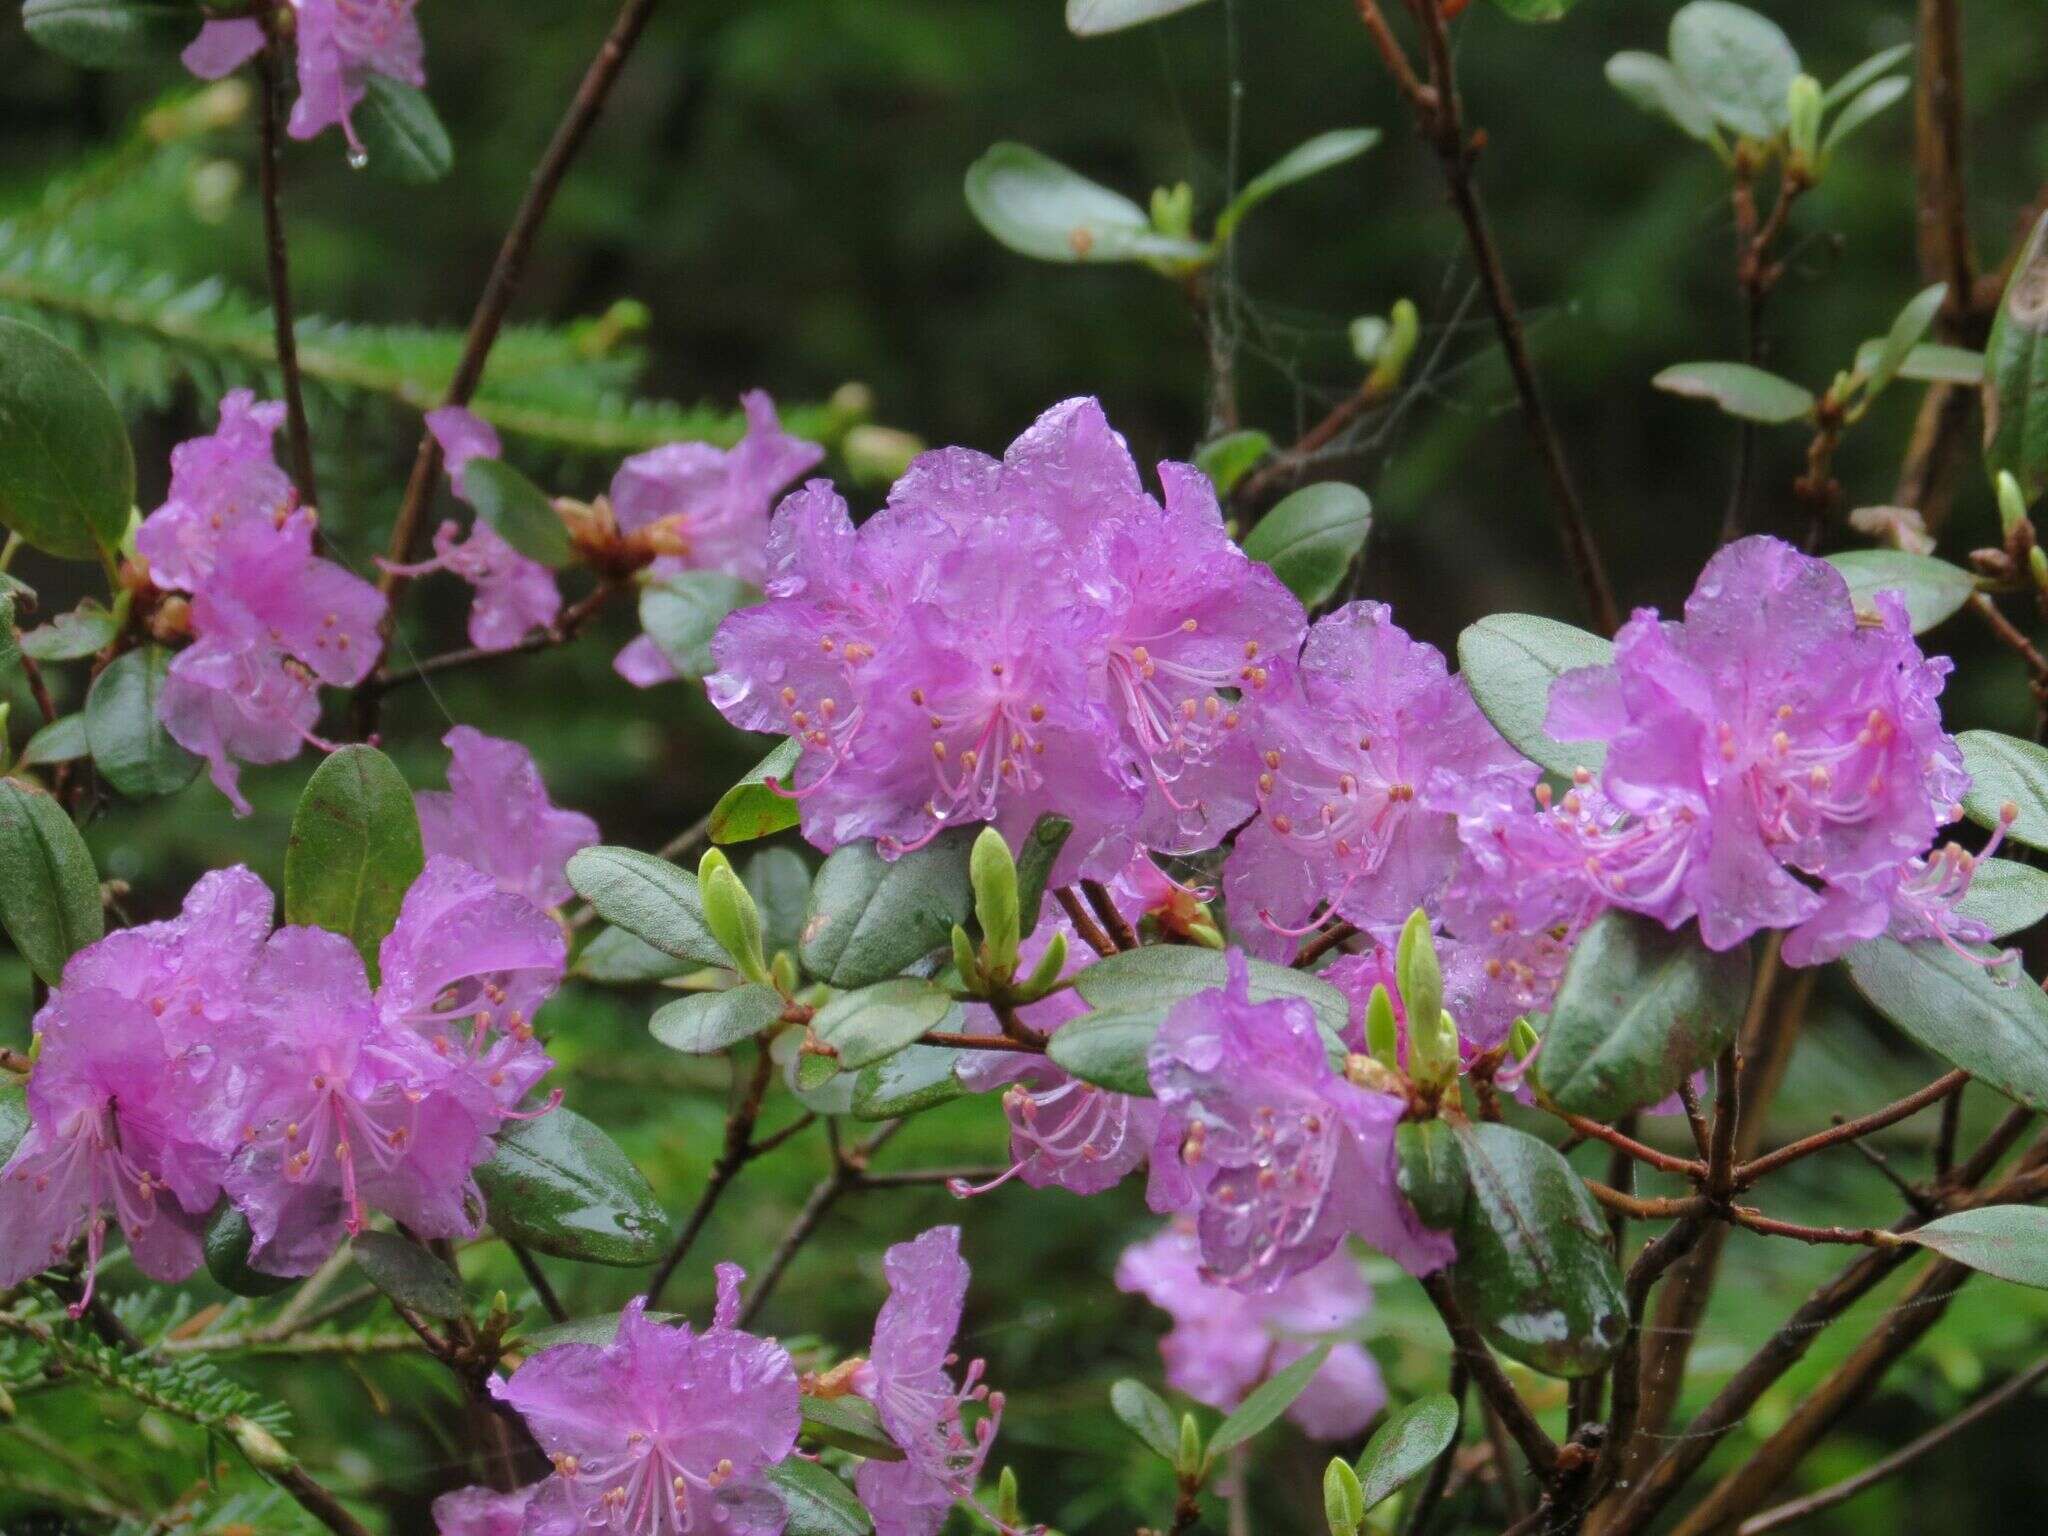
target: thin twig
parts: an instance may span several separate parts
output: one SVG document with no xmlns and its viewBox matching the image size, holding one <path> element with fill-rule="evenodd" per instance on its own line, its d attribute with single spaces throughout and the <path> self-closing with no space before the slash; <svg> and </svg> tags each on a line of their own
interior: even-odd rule
<svg viewBox="0 0 2048 1536">
<path fill-rule="evenodd" d="M 1055 889 L 1053 894 L 1080 938 L 1101 957 L 1106 958 L 1118 952 L 1116 946 L 1091 915 L 1073 886 L 1060 886 Z"/>
<path fill-rule="evenodd" d="M 256 55 L 255 68 L 258 83 L 259 185 L 265 227 L 266 273 L 273 317 L 276 352 L 286 407 L 288 440 L 293 461 L 293 478 L 304 503 L 319 505 L 298 352 L 289 276 L 288 247 L 282 216 L 281 187 L 282 112 L 280 78 L 282 45 L 265 14 L 266 46 Z"/>
<path fill-rule="evenodd" d="M 739 1090 L 727 1118 L 722 1149 L 711 1170 L 705 1190 L 684 1227 L 650 1279 L 645 1295 L 648 1308 L 658 1307 L 668 1281 L 696 1241 L 732 1180 L 750 1159 L 752 1134 L 759 1116 L 772 1075 L 773 1061 L 765 1045 L 757 1048 L 753 1070 Z"/>
<path fill-rule="evenodd" d="M 620 589 L 617 584 L 608 582 L 597 587 L 562 612 L 554 624 L 535 631 L 511 646 L 498 648 L 467 647 L 424 659 L 412 667 L 382 670 L 359 686 L 358 697 L 376 699 L 395 689 L 450 671 L 561 646 L 573 640 Z"/>
<path fill-rule="evenodd" d="M 542 1306 L 554 1323 L 568 1322 L 568 1313 L 534 1255 L 522 1244 L 508 1241 L 507 1245 Z"/>
<path fill-rule="evenodd" d="M 1319 933 L 1303 946 L 1292 962 L 1294 968 L 1306 969 L 1332 949 L 1359 935 L 1361 930 L 1352 923 L 1341 919 L 1332 926 Z"/>
<path fill-rule="evenodd" d="M 1492 1353 L 1457 1305 L 1447 1278 L 1441 1271 L 1422 1278 L 1423 1288 L 1442 1319 L 1451 1338 L 1455 1356 L 1464 1363 L 1486 1399 L 1529 1462 L 1539 1479 L 1547 1484 L 1558 1469 L 1559 1450 L 1516 1391 Z"/>
<path fill-rule="evenodd" d="M 1619 1151 L 1660 1171 L 1698 1180 L 1706 1178 L 1708 1166 L 1695 1159 L 1685 1159 L 1662 1152 L 1602 1123 L 1562 1109 L 1550 1102 L 1541 1101 L 1541 1107 L 1564 1122 L 1581 1135 L 1598 1140 Z"/>
<path fill-rule="evenodd" d="M 1129 951 L 1139 948 L 1139 937 L 1129 921 L 1118 908 L 1111 892 L 1101 881 L 1085 880 L 1080 882 L 1081 889 L 1110 939 L 1119 950 Z"/>
<path fill-rule="evenodd" d="M 1889 1106 L 1794 1142 L 1737 1167 L 1734 1176 L 1735 1187 L 1746 1188 L 1777 1169 L 1834 1146 L 1859 1139 L 1904 1120 L 1931 1104 L 1958 1096 L 1970 1075 L 1958 1068 Z"/>
</svg>

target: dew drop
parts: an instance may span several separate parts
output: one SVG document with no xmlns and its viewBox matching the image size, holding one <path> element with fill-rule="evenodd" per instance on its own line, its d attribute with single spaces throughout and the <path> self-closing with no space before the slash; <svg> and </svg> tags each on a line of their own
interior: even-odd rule
<svg viewBox="0 0 2048 1536">
<path fill-rule="evenodd" d="M 365 169 L 369 162 L 369 155 L 367 150 L 361 146 L 349 146 L 346 157 L 347 163 L 352 170 L 361 171 Z"/>
</svg>

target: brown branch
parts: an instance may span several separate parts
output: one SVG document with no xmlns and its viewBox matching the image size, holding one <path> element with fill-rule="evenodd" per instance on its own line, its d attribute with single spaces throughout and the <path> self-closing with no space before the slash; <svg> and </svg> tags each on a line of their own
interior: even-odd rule
<svg viewBox="0 0 2048 1536">
<path fill-rule="evenodd" d="M 1595 1180 L 1585 1179 L 1585 1187 L 1598 1203 L 1608 1210 L 1636 1220 L 1658 1220 L 1694 1217 L 1708 1213 L 1714 1209 L 1711 1202 L 1703 1196 L 1676 1198 L 1643 1198 Z"/>
<path fill-rule="evenodd" d="M 917 1043 L 955 1049 L 978 1050 L 1043 1055 L 1046 1051 L 1046 1041 L 1021 1039 L 1005 1035 L 983 1035 L 944 1031 L 929 1031 L 918 1038 Z"/>
<path fill-rule="evenodd" d="M 266 44 L 255 59 L 258 86 L 259 182 L 266 241 L 266 274 L 273 318 L 276 351 L 287 413 L 287 434 L 293 462 L 293 478 L 304 503 L 319 505 L 297 345 L 289 276 L 288 249 L 281 208 L 281 174 L 282 122 L 280 75 L 283 46 L 274 29 L 271 12 L 265 12 Z"/>
<path fill-rule="evenodd" d="M 1131 924 L 1118 908 L 1111 892 L 1103 882 L 1083 879 L 1080 883 L 1082 892 L 1116 948 L 1123 951 L 1134 950 L 1140 946 L 1138 936 Z"/>
<path fill-rule="evenodd" d="M 1422 1286 L 1444 1322 L 1451 1339 L 1455 1358 L 1463 1363 L 1512 1438 L 1522 1450 L 1539 1479 L 1548 1484 L 1558 1471 L 1560 1452 L 1515 1389 L 1495 1357 L 1457 1305 L 1446 1274 L 1440 1271 L 1422 1278 Z"/>
<path fill-rule="evenodd" d="M 730 1183 L 752 1156 L 752 1136 L 772 1077 L 773 1063 L 766 1044 L 758 1046 L 753 1071 L 741 1087 L 736 1077 L 737 1098 L 727 1118 L 723 1146 L 711 1170 L 705 1190 L 684 1227 L 650 1279 L 645 1295 L 648 1308 L 657 1308 L 666 1285 L 695 1242 Z"/>
<path fill-rule="evenodd" d="M 1935 1102 L 1955 1098 L 1969 1080 L 1969 1073 L 1958 1069 L 1884 1108 L 1794 1142 L 1736 1168 L 1734 1177 L 1737 1188 L 1746 1188 L 1777 1169 L 1844 1142 L 1851 1142 L 1902 1121 Z"/>
<path fill-rule="evenodd" d="M 1276 489 L 1299 481 L 1320 453 L 1359 418 L 1392 398 L 1396 381 L 1373 374 L 1341 400 L 1325 416 L 1304 431 L 1290 447 L 1274 455 L 1235 488 L 1231 499 L 1243 507 L 1259 507 Z"/>
<path fill-rule="evenodd" d="M 1737 1530 L 1737 1536 L 1761 1536 L 1848 1501 L 1865 1490 L 1893 1476 L 1966 1429 L 2032 1389 L 2048 1375 L 2048 1359 L 2041 1359 L 1947 1421 L 1858 1473 L 1835 1484 L 1745 1520 Z"/>
<path fill-rule="evenodd" d="M 612 597 L 622 589 L 617 583 L 604 582 L 562 612 L 553 625 L 533 632 L 512 646 L 492 649 L 469 647 L 426 658 L 409 668 L 383 670 L 364 682 L 358 690 L 358 699 L 379 700 L 383 694 L 440 673 L 520 655 L 531 654 L 566 644 L 575 639 Z"/>
<path fill-rule="evenodd" d="M 1340 919 L 1337 923 L 1319 933 L 1303 946 L 1292 962 L 1293 968 L 1305 969 L 1311 966 L 1326 953 L 1359 934 L 1360 930 L 1349 922 Z"/>
<path fill-rule="evenodd" d="M 474 397 L 492 350 L 521 283 L 537 235 L 568 172 L 586 140 L 655 7 L 656 0 L 625 0 L 536 168 L 503 241 L 467 331 L 464 347 L 443 401 L 448 405 L 465 405 Z M 425 533 L 424 518 L 438 475 L 442 454 L 430 432 L 423 436 L 388 546 L 388 560 L 396 566 L 414 562 Z M 392 606 L 385 619 L 388 634 L 396 609 L 396 600 L 408 578 L 387 570 L 378 583 Z"/>
<path fill-rule="evenodd" d="M 524 1245 L 508 1240 L 507 1246 L 542 1306 L 554 1323 L 560 1324 L 569 1321 L 567 1312 L 548 1278 L 535 1257 Z"/>
<path fill-rule="evenodd" d="M 1090 914 L 1073 886 L 1061 886 L 1054 889 L 1055 898 L 1082 940 L 1101 957 L 1106 958 L 1118 952 L 1117 947 Z"/>
<path fill-rule="evenodd" d="M 1581 1135 L 1598 1140 L 1638 1161 L 1664 1172 L 1699 1180 L 1706 1176 L 1707 1168 L 1701 1161 L 1681 1158 L 1660 1151 L 1600 1122 L 1567 1111 L 1546 1100 L 1539 1100 L 1540 1107 L 1560 1119 Z"/>
<path fill-rule="evenodd" d="M 833 1170 L 813 1188 L 794 1222 L 775 1249 L 740 1314 L 739 1327 L 746 1328 L 762 1308 L 797 1255 L 841 1197 L 867 1184 L 867 1160 L 901 1128 L 902 1120 L 887 1123 L 853 1149 L 842 1149 L 832 1122 L 827 1122 Z"/>
</svg>

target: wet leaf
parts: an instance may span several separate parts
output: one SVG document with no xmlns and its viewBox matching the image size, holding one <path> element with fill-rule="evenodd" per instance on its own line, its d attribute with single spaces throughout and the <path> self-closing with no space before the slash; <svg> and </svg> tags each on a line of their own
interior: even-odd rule
<svg viewBox="0 0 2048 1536">
<path fill-rule="evenodd" d="M 650 1264 L 660 1257 L 667 1240 L 666 1216 L 650 1185 L 625 1154 L 599 1127 L 564 1107 L 532 1119 L 512 1122 L 498 1135 L 492 1157 L 476 1171 L 493 1228 L 503 1237 L 556 1257 L 622 1267 Z"/>
</svg>

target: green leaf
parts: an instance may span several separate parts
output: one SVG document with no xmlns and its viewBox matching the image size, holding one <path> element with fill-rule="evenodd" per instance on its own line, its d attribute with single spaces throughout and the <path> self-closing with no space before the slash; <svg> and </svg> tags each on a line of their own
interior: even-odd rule
<svg viewBox="0 0 2048 1536">
<path fill-rule="evenodd" d="M 1307 608 L 1315 608 L 1335 594 L 1364 545 L 1371 523 L 1371 504 L 1364 492 L 1348 484 L 1329 482 L 1303 487 L 1275 505 L 1244 538 L 1244 552 L 1268 565 Z"/>
<path fill-rule="evenodd" d="M 351 1257 L 382 1294 L 408 1310 L 432 1319 L 452 1319 L 466 1316 L 468 1308 L 462 1280 L 447 1264 L 418 1244 L 394 1233 L 363 1231 L 351 1240 Z"/>
<path fill-rule="evenodd" d="M 63 558 L 90 559 L 115 548 L 125 534 L 135 497 L 134 461 L 122 418 L 97 378 L 76 354 L 36 329 L 0 317 L 0 524 L 43 552 Z"/>
<path fill-rule="evenodd" d="M 1962 347 L 1936 343 L 1923 343 L 1910 348 L 1898 370 L 1898 378 L 1914 382 L 1947 383 L 1977 389 L 1984 384 L 1986 362 L 1984 353 Z M 1869 374 L 1876 364 L 1884 346 L 1883 338 L 1874 338 L 1859 345 L 1855 361 L 1855 372 Z"/>
<path fill-rule="evenodd" d="M 973 906 L 967 856 L 975 828 L 946 833 L 925 847 L 888 862 L 867 842 L 845 845 L 828 857 L 812 885 L 799 958 L 806 972 L 839 988 L 854 988 L 887 979 L 948 942 L 953 925 L 965 922 Z"/>
<path fill-rule="evenodd" d="M 658 1042 L 681 1053 L 700 1055 L 715 1054 L 763 1032 L 781 1020 L 785 1004 L 772 987 L 750 983 L 730 990 L 692 994 L 664 1004 L 649 1020 L 649 1030 Z"/>
<path fill-rule="evenodd" d="M 1502 1124 L 1482 1123 L 1459 1127 L 1459 1137 L 1472 1183 L 1472 1197 L 1456 1235 L 1458 1257 L 1450 1273 L 1466 1314 L 1500 1351 L 1545 1374 L 1576 1378 L 1596 1373 L 1610 1363 L 1627 1333 L 1626 1306 L 1606 1227 L 1578 1175 L 1557 1151 L 1533 1137 Z"/>
<path fill-rule="evenodd" d="M 159 718 L 158 702 L 172 658 L 169 651 L 155 644 L 121 654 L 93 680 L 82 714 L 88 747 L 100 775 L 121 795 L 138 800 L 170 795 L 190 784 L 202 768 L 202 760 L 173 740 Z"/>
<path fill-rule="evenodd" d="M 1019 254 L 1049 262 L 1206 261 L 1211 253 L 1206 244 L 1155 232 L 1146 211 L 1125 197 L 1083 177 L 1029 146 L 1005 141 L 992 147 L 966 172 L 965 193 L 971 213 L 998 242 Z"/>
<path fill-rule="evenodd" d="M 906 1454 L 890 1438 L 875 1409 L 864 1399 L 852 1395 L 826 1399 L 807 1394 L 801 1398 L 803 1434 L 814 1442 L 843 1449 L 875 1461 L 903 1461 Z"/>
<path fill-rule="evenodd" d="M 1211 1462 L 1233 1448 L 1248 1441 L 1275 1422 L 1298 1398 L 1327 1359 L 1331 1346 L 1323 1343 L 1253 1389 L 1239 1406 L 1224 1419 L 1209 1440 L 1207 1454 Z"/>
<path fill-rule="evenodd" d="M 91 855 L 75 825 L 50 794 L 14 779 L 0 779 L 0 924 L 35 974 L 50 987 L 60 985 L 65 963 L 74 952 L 104 936 L 104 920 L 97 872 Z"/>
<path fill-rule="evenodd" d="M 1277 192 L 1354 159 L 1376 145 L 1382 135 L 1377 128 L 1355 128 L 1326 131 L 1301 144 L 1245 184 L 1218 216 L 1214 237 L 1219 244 L 1230 239 L 1244 215 Z"/>
<path fill-rule="evenodd" d="M 528 1332 L 522 1329 L 517 1335 L 523 1352 L 529 1355 L 541 1349 L 567 1343 L 609 1345 L 616 1341 L 620 1314 L 615 1311 L 575 1319 Z M 668 1324 L 680 1320 L 680 1313 L 649 1310 L 643 1314 L 647 1321 Z"/>
<path fill-rule="evenodd" d="M 700 967 L 694 962 L 676 958 L 656 949 L 637 936 L 621 928 L 607 926 L 584 947 L 571 969 L 573 974 L 596 983 L 611 985 L 629 985 L 660 982 L 687 974 Z"/>
<path fill-rule="evenodd" d="M 15 598 L 10 591 L 0 591 L 0 697 L 11 687 L 13 673 L 20 669 L 22 654 L 16 625 Z M 4 729 L 4 721 L 0 721 L 0 768 L 5 766 L 6 733 Z"/>
<path fill-rule="evenodd" d="M 717 801 L 710 815 L 708 833 L 713 844 L 728 845 L 769 836 L 798 824 L 799 803 L 789 795 L 769 788 L 765 781 L 770 777 L 787 786 L 801 754 L 801 743 L 793 737 L 782 742 L 747 775 Z"/>
<path fill-rule="evenodd" d="M 1875 593 L 1888 590 L 1897 593 L 1904 603 L 1915 635 L 1931 630 L 1958 611 L 1976 591 L 1975 579 L 1968 571 L 1935 557 L 1891 549 L 1867 549 L 1837 553 L 1826 558 L 1845 576 L 1858 612 L 1872 612 Z"/>
<path fill-rule="evenodd" d="M 1073 981 L 1082 998 L 1098 1009 L 1152 1008 L 1161 1016 L 1177 1002 L 1194 994 L 1223 987 L 1227 978 L 1225 955 L 1206 948 L 1176 945 L 1151 945 L 1102 959 L 1078 973 Z M 1310 1002 L 1326 1032 L 1341 1033 L 1349 1022 L 1349 1004 L 1342 993 L 1321 977 L 1255 959 L 1247 961 L 1250 998 L 1256 1002 L 1296 996 Z"/>
<path fill-rule="evenodd" d="M 1047 1054 L 1052 1062 L 1076 1078 L 1114 1092 L 1149 1098 L 1151 1091 L 1147 1065 L 1150 1046 L 1163 1021 L 1165 1009 L 1138 1005 L 1127 1008 L 1100 1008 L 1067 1022 L 1050 1037 Z"/>
<path fill-rule="evenodd" d="M 1093 37 L 1147 23 L 1201 4 L 1204 0 L 1066 0 L 1066 24 L 1071 33 L 1080 37 Z"/>
<path fill-rule="evenodd" d="M 40 662 L 66 662 L 92 656 L 113 642 L 119 632 L 119 626 L 112 613 L 94 599 L 85 599 L 75 610 L 59 615 L 47 624 L 23 633 L 20 638 L 21 650 Z"/>
<path fill-rule="evenodd" d="M 661 1205 L 642 1174 L 602 1129 L 564 1107 L 538 1117 L 510 1123 L 498 1136 L 492 1157 L 476 1170 L 493 1228 L 502 1236 L 540 1252 L 567 1259 L 623 1267 L 652 1264 L 666 1248 L 666 1220 Z"/>
<path fill-rule="evenodd" d="M 353 112 L 353 121 L 368 158 L 368 167 L 405 184 L 427 185 L 445 178 L 453 168 L 454 152 L 451 139 L 428 97 L 418 88 L 383 74 L 370 72 L 363 75 L 364 97 Z M 474 484 L 466 473 L 465 484 Z"/>
<path fill-rule="evenodd" d="M 1911 83 L 1902 75 L 1877 80 L 1865 88 L 1845 105 L 1830 125 L 1822 141 L 1821 154 L 1823 160 L 1832 155 L 1843 141 L 1908 94 Z"/>
<path fill-rule="evenodd" d="M 763 598 L 757 587 L 719 570 L 688 570 L 653 581 L 643 588 L 638 602 L 641 626 L 683 678 L 696 681 L 716 669 L 710 642 L 725 618 L 735 610 L 758 603 Z"/>
<path fill-rule="evenodd" d="M 1809 417 L 1817 403 L 1810 390 L 1749 364 L 1730 362 L 1696 362 L 1675 365 L 1660 372 L 1652 381 L 1655 387 L 1680 396 L 1708 400 L 1733 417 L 1767 424 L 1783 424 Z"/>
<path fill-rule="evenodd" d="M 1992 968 L 1973 955 L 1960 955 L 1934 940 L 1907 944 L 1881 937 L 1852 947 L 1845 956 L 1852 982 L 1878 1012 L 1926 1049 L 2000 1092 L 2038 1111 L 2048 1110 L 2048 995 L 2014 967 Z"/>
<path fill-rule="evenodd" d="M 1663 56 L 1641 51 L 1626 51 L 1610 57 L 1604 70 L 1611 87 L 1642 111 L 1670 122 L 1691 138 L 1710 145 L 1720 142 L 1711 110 Z"/>
<path fill-rule="evenodd" d="M 1240 480 L 1271 451 L 1273 444 L 1269 434 L 1252 428 L 1228 433 L 1207 442 L 1196 451 L 1193 462 L 1212 482 L 1219 497 L 1227 498 Z"/>
<path fill-rule="evenodd" d="M 697 878 L 664 859 L 635 850 L 607 845 L 582 849 L 569 860 L 566 873 L 573 888 L 608 922 L 672 957 L 699 965 L 729 968 L 730 960 L 704 923 Z"/>
<path fill-rule="evenodd" d="M 1365 1506 L 1369 1511 L 1415 1477 L 1427 1470 L 1458 1435 L 1461 1414 L 1459 1402 L 1449 1394 L 1439 1393 L 1421 1399 L 1389 1415 L 1371 1437 L 1355 1466 L 1364 1490 Z"/>
<path fill-rule="evenodd" d="M 10 1159 L 29 1129 L 31 1123 L 26 1103 L 26 1082 L 20 1078 L 0 1079 L 0 1165 Z"/>
<path fill-rule="evenodd" d="M 425 866 L 421 832 L 411 790 L 397 767 L 376 748 L 358 744 L 343 747 L 325 759 L 311 777 L 295 811 L 285 855 L 284 906 L 287 924 L 321 927 L 348 937 L 362 956 L 373 987 L 379 979 L 378 949 L 395 924 L 404 895 Z"/>
<path fill-rule="evenodd" d="M 1115 1381 L 1110 1388 L 1110 1402 L 1115 1416 L 1144 1444 L 1170 1463 L 1174 1461 L 1178 1450 L 1179 1429 L 1169 1407 L 1159 1395 L 1140 1381 L 1126 1377 Z"/>
<path fill-rule="evenodd" d="M 1956 738 L 1972 783 L 1962 802 L 1967 817 L 1989 830 L 2000 825 L 2002 808 L 2008 803 L 2017 807 L 2019 814 L 2007 833 L 2008 839 L 2036 849 L 2048 849 L 2048 750 L 2035 743 L 1992 731 L 1974 730 L 1961 733 Z"/>
<path fill-rule="evenodd" d="M 1867 85 L 1912 55 L 1914 46 L 1910 43 L 1901 43 L 1885 49 L 1867 59 L 1828 87 L 1823 98 L 1823 105 L 1831 108 L 1855 95 Z"/>
<path fill-rule="evenodd" d="M 812 877 L 810 868 L 802 857 L 786 847 L 761 851 L 748 861 L 742 873 L 742 881 L 759 909 L 765 951 L 771 956 L 779 951 L 795 952 L 800 940 Z"/>
<path fill-rule="evenodd" d="M 1535 1063 L 1541 1090 L 1564 1110 L 1594 1119 L 1613 1120 L 1670 1096 L 1692 1073 L 1709 1065 L 1740 1028 L 1750 991 L 1751 961 L 1746 945 L 1718 954 L 1706 949 L 1691 928 L 1672 932 L 1654 920 L 1614 910 L 1600 917 L 1579 940 L 1565 971 Z"/>
<path fill-rule="evenodd" d="M 768 1469 L 767 1476 L 779 1495 L 787 1513 L 784 1536 L 865 1536 L 873 1527 L 866 1510 L 837 1474 L 822 1464 L 795 1456 Z"/>
<path fill-rule="evenodd" d="M 1787 92 L 1799 69 L 1799 56 L 1780 27 L 1752 10 L 1721 0 L 1694 0 L 1673 15 L 1667 49 L 1679 74 L 1725 127 L 1752 138 L 1769 139 L 1787 124 Z"/>
<path fill-rule="evenodd" d="M 1968 891 L 1956 907 L 1960 916 L 1989 925 L 1993 939 L 2002 939 L 2025 931 L 2048 916 L 2048 873 L 2019 861 L 1995 857 L 1978 861 Z"/>
<path fill-rule="evenodd" d="M 1546 23 L 1560 20 L 1570 12 L 1578 0 L 1494 0 L 1497 9 L 1516 20 L 1528 23 Z"/>
<path fill-rule="evenodd" d="M 216 1282 L 236 1296 L 259 1298 L 275 1295 L 297 1284 L 297 1279 L 272 1275 L 252 1269 L 248 1263 L 254 1235 L 248 1218 L 239 1208 L 223 1203 L 208 1224 L 202 1241 L 207 1272 Z"/>
<path fill-rule="evenodd" d="M 2001 470 L 2013 473 L 2030 505 L 2048 489 L 2048 213 L 2036 225 L 2009 280 L 1988 340 L 1984 399 L 1986 467 L 1994 478 Z"/>
<path fill-rule="evenodd" d="M 1039 818 L 1025 839 L 1016 859 L 1020 918 L 1020 938 L 1028 938 L 1034 932 L 1044 904 L 1044 897 L 1051 872 L 1074 827 L 1070 820 L 1048 812 Z"/>
<path fill-rule="evenodd" d="M 1439 1119 L 1403 1121 L 1396 1129 L 1397 1185 L 1424 1225 L 1439 1231 L 1452 1229 L 1460 1219 L 1469 1196 L 1470 1184 L 1461 1148 L 1449 1123 Z"/>
<path fill-rule="evenodd" d="M 465 496 L 481 519 L 518 552 L 551 569 L 561 569 L 573 563 L 574 552 L 564 524 L 546 494 L 521 472 L 499 459 L 479 458 L 471 460 L 464 470 Z"/>
<path fill-rule="evenodd" d="M 2028 1287 L 2048 1289 L 2048 1210 L 2029 1206 L 2005 1205 L 1985 1207 L 1941 1217 L 1904 1235 L 1906 1240 L 1937 1252 L 1951 1260 L 1988 1275 Z"/>
<path fill-rule="evenodd" d="M 915 1044 L 859 1072 L 853 1089 L 852 1112 L 858 1118 L 871 1121 L 899 1118 L 960 1098 L 966 1091 L 954 1071 L 965 1053 L 949 1047 Z"/>
<path fill-rule="evenodd" d="M 1525 614 L 1495 614 L 1463 630 L 1456 645 L 1460 669 L 1480 709 L 1510 743 L 1541 766 L 1568 779 L 1582 766 L 1597 775 L 1604 762 L 1606 744 L 1596 741 L 1565 743 L 1553 739 L 1544 728 L 1553 683 L 1563 674 L 1586 667 L 1611 665 L 1614 650 L 1610 641 L 1557 621 Z"/>
<path fill-rule="evenodd" d="M 61 717 L 35 733 L 24 747 L 19 759 L 21 767 L 29 767 L 78 760 L 89 754 L 83 714 Z"/>
<path fill-rule="evenodd" d="M 910 1045 L 929 1030 L 938 1028 L 956 1006 L 951 995 L 932 983 L 910 978 L 897 978 L 835 996 L 818 1011 L 811 1022 L 816 1038 L 836 1048 L 840 1070 L 851 1071 L 879 1062 Z"/>
<path fill-rule="evenodd" d="M 1882 342 L 1868 377 L 1866 396 L 1876 396 L 1896 378 L 1913 348 L 1921 342 L 1946 296 L 1947 284 L 1938 283 L 1924 289 L 1902 308 Z"/>
<path fill-rule="evenodd" d="M 75 64 L 98 69 L 124 68 L 159 62 L 189 44 L 197 34 L 203 18 L 194 0 L 27 0 L 22 9 L 22 23 L 29 37 L 43 48 Z"/>
</svg>

